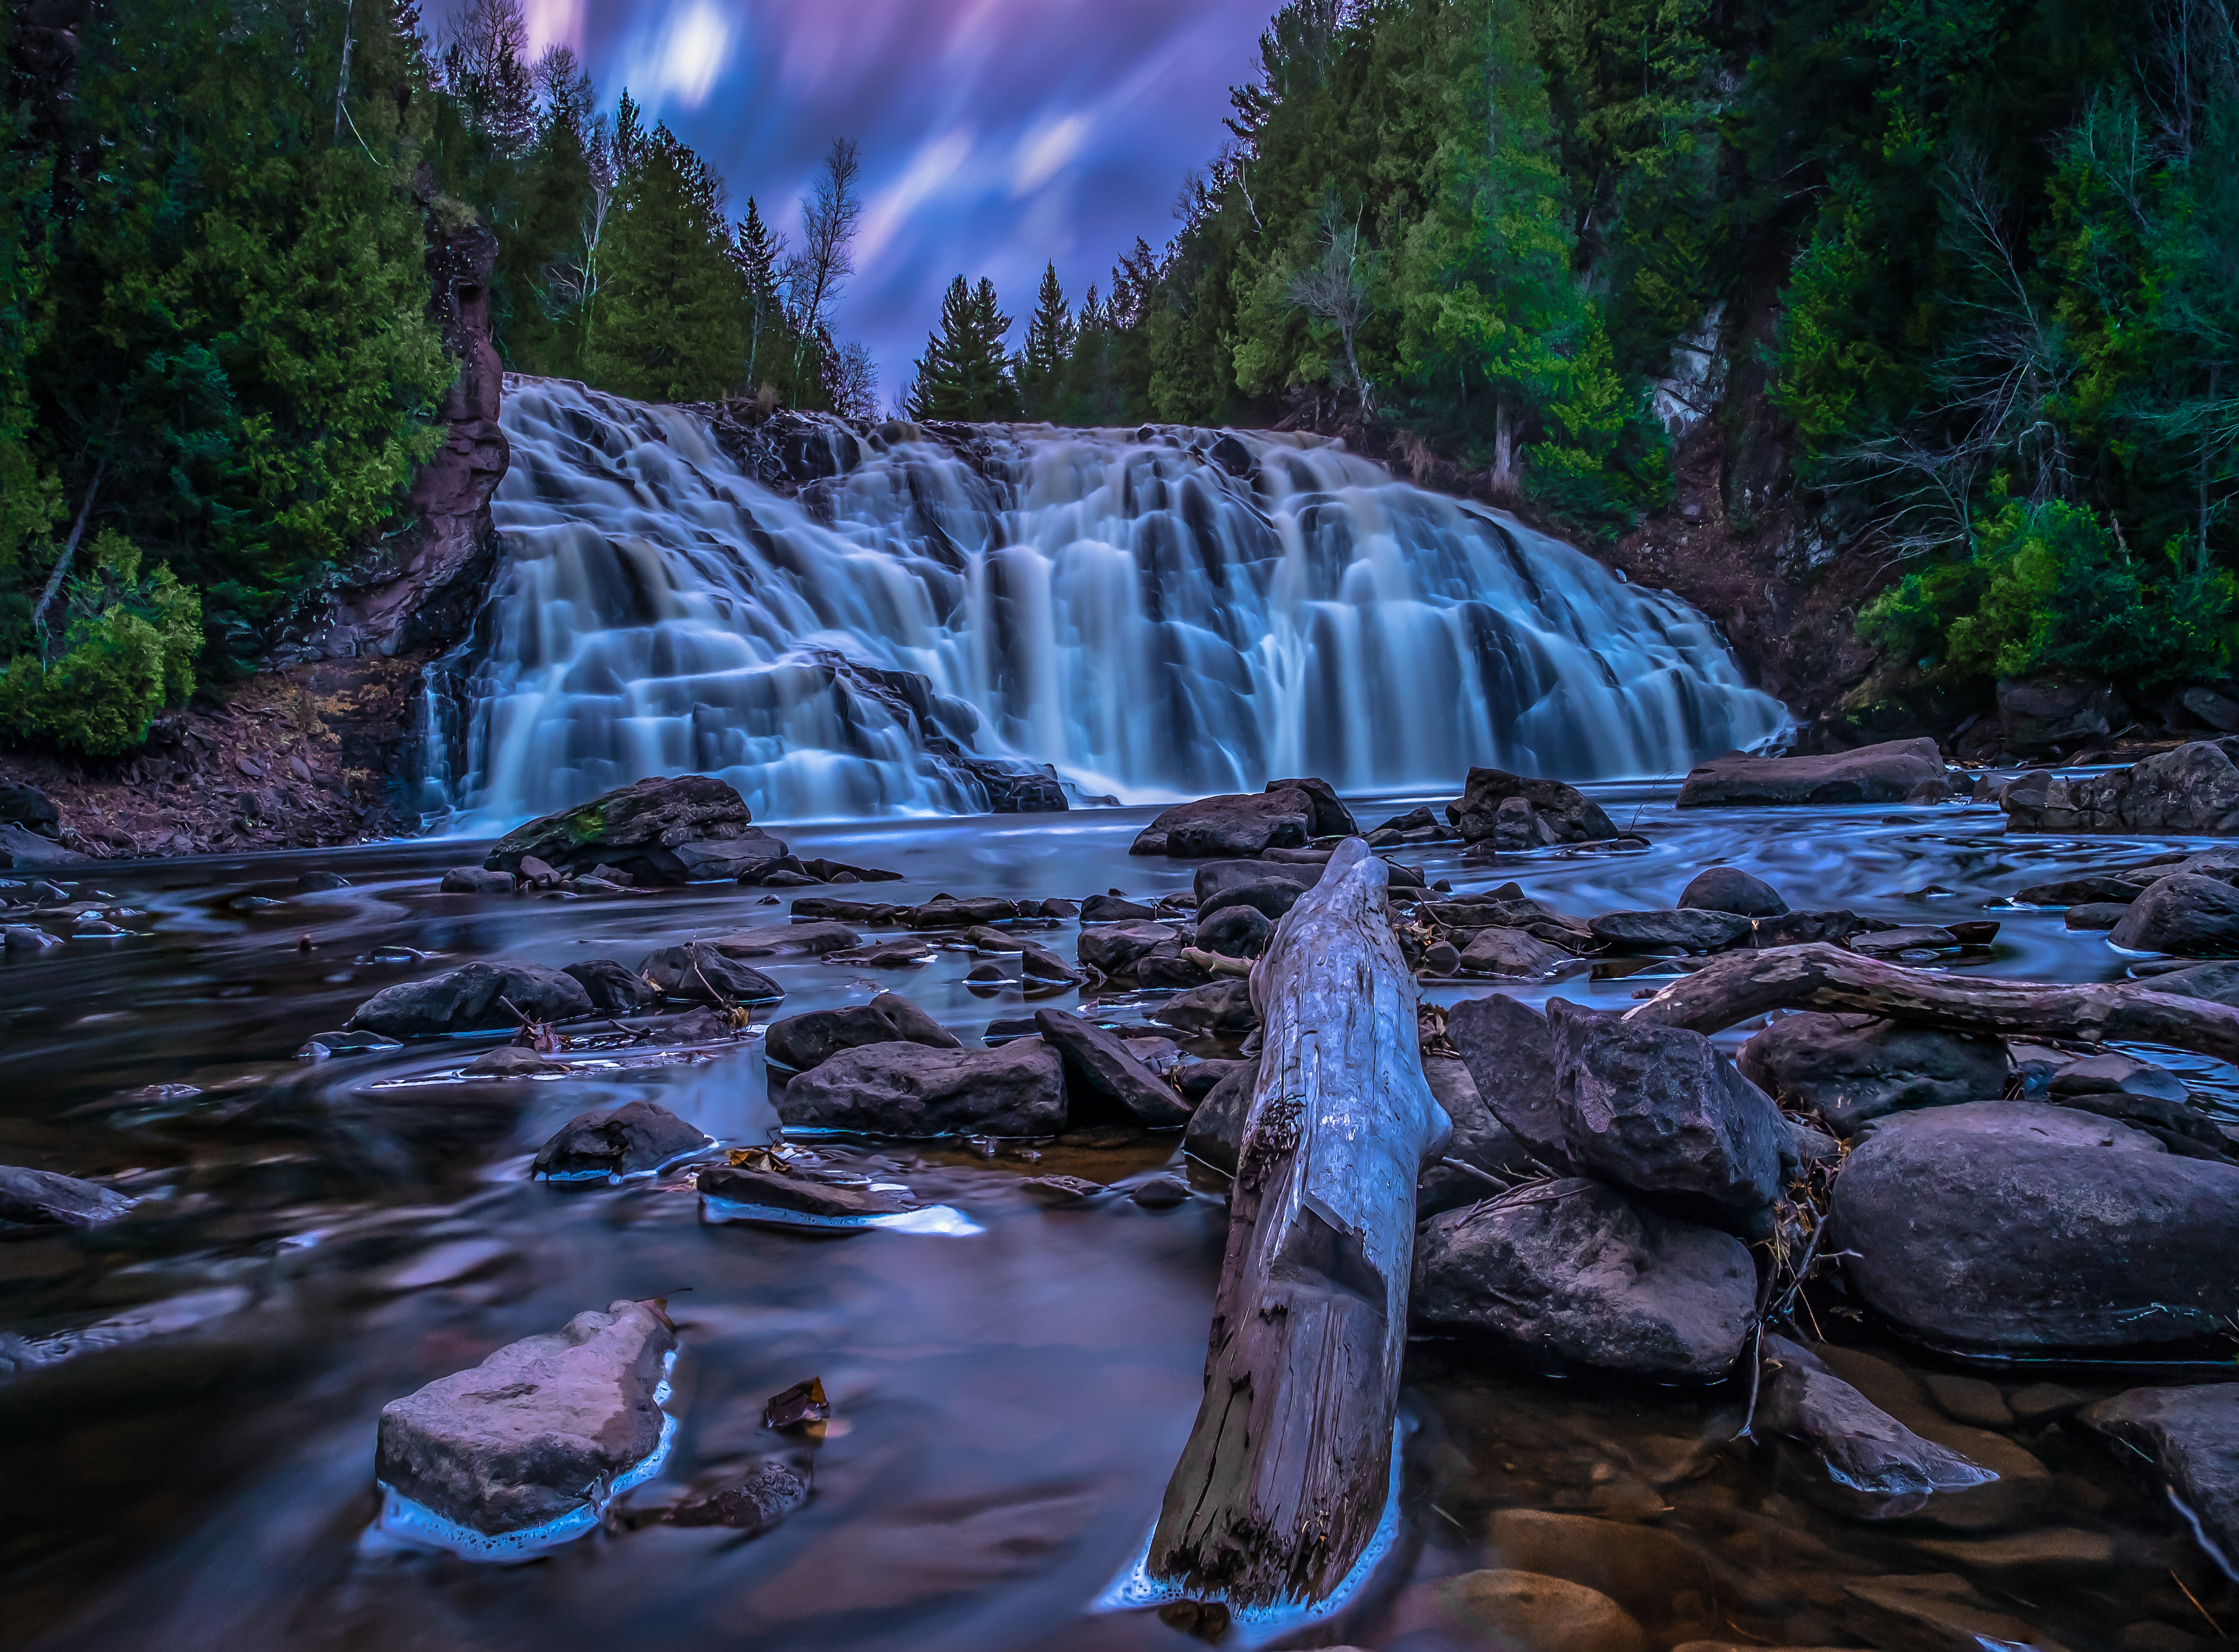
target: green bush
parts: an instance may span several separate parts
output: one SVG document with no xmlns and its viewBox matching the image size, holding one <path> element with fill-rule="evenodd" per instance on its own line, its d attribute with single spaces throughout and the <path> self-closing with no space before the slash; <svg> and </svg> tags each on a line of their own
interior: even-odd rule
<svg viewBox="0 0 2239 1652">
<path fill-rule="evenodd" d="M 120 536 L 103 532 L 92 547 L 93 574 L 69 587 L 67 622 L 59 651 L 46 663 L 35 653 L 17 654 L 0 673 L 0 719 L 18 735 L 37 736 L 93 756 L 115 755 L 142 744 L 154 719 L 168 706 L 183 703 L 195 687 L 194 662 L 203 643 L 201 597 L 161 566 L 146 580 L 138 578 L 139 552 Z"/>
<path fill-rule="evenodd" d="M 1978 521 L 1970 555 L 1907 575 L 1870 604 L 1858 622 L 1861 634 L 1914 656 L 1924 669 L 1960 679 L 1994 680 L 2049 674 L 2109 680 L 2143 687 L 2222 675 L 2231 660 L 2236 585 L 2231 574 L 2186 565 L 2187 542 L 2174 540 L 2158 557 L 2136 557 L 2096 513 L 2056 500 L 2033 505 L 2016 499 Z"/>
</svg>

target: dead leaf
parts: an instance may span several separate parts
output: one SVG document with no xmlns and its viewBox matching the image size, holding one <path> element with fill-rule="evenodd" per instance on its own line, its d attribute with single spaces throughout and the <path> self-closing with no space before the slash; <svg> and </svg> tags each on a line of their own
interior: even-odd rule
<svg viewBox="0 0 2239 1652">
<path fill-rule="evenodd" d="M 832 1412 L 819 1376 L 796 1384 L 767 1401 L 763 1426 L 772 1430 L 800 1430 L 810 1439 L 822 1439 Z"/>
</svg>

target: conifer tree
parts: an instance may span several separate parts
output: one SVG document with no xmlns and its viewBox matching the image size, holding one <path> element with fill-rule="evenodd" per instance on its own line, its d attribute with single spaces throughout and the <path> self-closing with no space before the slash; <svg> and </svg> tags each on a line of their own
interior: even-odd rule
<svg viewBox="0 0 2239 1652">
<path fill-rule="evenodd" d="M 1077 340 L 1077 329 L 1052 262 L 1046 266 L 1017 369 L 1022 404 L 1026 416 L 1051 421 L 1056 417 L 1065 395 L 1066 376 Z"/>
<path fill-rule="evenodd" d="M 1001 314 L 993 282 L 983 277 L 975 289 L 959 274 L 944 294 L 939 332 L 929 335 L 926 355 L 916 362 L 914 380 L 905 403 L 911 418 L 980 421 L 1016 417 L 1019 410 L 1018 391 L 1005 345 L 1013 319 Z"/>
<path fill-rule="evenodd" d="M 781 283 L 786 252 L 785 237 L 767 229 L 754 197 L 748 196 L 746 215 L 736 223 L 731 256 L 739 272 L 747 307 L 747 359 L 744 387 L 750 392 L 786 366 L 787 322 L 783 304 Z"/>
</svg>

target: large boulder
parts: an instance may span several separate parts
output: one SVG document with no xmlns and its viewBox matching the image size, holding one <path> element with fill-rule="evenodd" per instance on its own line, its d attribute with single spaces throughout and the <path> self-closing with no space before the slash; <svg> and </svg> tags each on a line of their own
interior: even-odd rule
<svg viewBox="0 0 2239 1652">
<path fill-rule="evenodd" d="M 1939 1346 L 1984 1350 L 2083 1350 L 2187 1341 L 2213 1334 L 2239 1306 L 2239 1166 L 2169 1155 L 2156 1138 L 2109 1119 L 2041 1103 L 1992 1101 L 1897 1113 L 1875 1125 L 1836 1183 L 1830 1248 L 1844 1251 L 1846 1277 L 1866 1304 L 1906 1332 Z"/>
<path fill-rule="evenodd" d="M 1188 1123 L 1192 1110 L 1175 1091 L 1143 1065 L 1118 1037 L 1080 1016 L 1046 1007 L 1036 1012 L 1034 1022 L 1043 1038 L 1059 1052 L 1073 1100 L 1067 1116 L 1073 1122 L 1096 1121 L 1098 1114 L 1153 1128 L 1177 1128 Z"/>
<path fill-rule="evenodd" d="M 1199 925 L 1220 912 L 1239 907 L 1252 909 L 1272 923 L 1285 916 L 1313 883 L 1313 879 L 1260 876 L 1237 882 L 1213 880 L 1212 893 L 1199 903 L 1196 916 Z M 1318 873 L 1318 869 L 1282 867 L 1279 870 Z"/>
<path fill-rule="evenodd" d="M 899 1041 L 920 1044 L 930 1048 L 961 1048 L 960 1039 L 908 999 L 891 992 L 880 992 L 867 1004 L 807 1012 L 773 1021 L 765 1030 L 765 1051 L 769 1060 L 798 1071 L 810 1071 L 842 1050 Z"/>
<path fill-rule="evenodd" d="M 2222 836 L 2239 835 L 2239 771 L 2232 754 L 2239 742 L 2226 740 L 2193 742 L 2148 758 L 2128 768 L 2064 777 L 2039 770 L 2021 777 L 2003 789 L 1997 799 L 2011 833 L 2117 833 Z"/>
<path fill-rule="evenodd" d="M 1689 773 L 1678 799 L 1678 806 L 1830 805 L 1904 802 L 1917 788 L 1932 782 L 1945 783 L 1946 767 L 1935 741 L 1925 737 L 1873 745 L 1832 755 L 1760 758 L 1735 753 L 1698 765 Z"/>
<path fill-rule="evenodd" d="M 844 1049 L 791 1081 L 778 1101 L 780 1118 L 787 1125 L 847 1129 L 893 1136 L 930 1137 L 965 1131 L 1000 1136 L 1050 1135 L 1063 1130 L 1066 1118 L 1061 1062 L 1055 1050 L 1038 1038 L 1021 1038 L 992 1050 L 937 1049 L 906 1040 Z"/>
<path fill-rule="evenodd" d="M 593 1111 L 573 1118 L 543 1144 L 532 1164 L 532 1175 L 561 1181 L 596 1180 L 647 1173 L 682 1155 L 711 1144 L 712 1138 L 666 1109 L 644 1100 L 634 1100 L 611 1111 Z"/>
<path fill-rule="evenodd" d="M 1996 687 L 1999 721 L 2007 751 L 2016 754 L 2057 753 L 2089 740 L 2104 740 L 2128 713 L 2109 685 L 2099 682 L 2077 682 L 2043 678 L 2001 680 Z"/>
<path fill-rule="evenodd" d="M 642 961 L 639 972 L 663 997 L 694 1002 L 723 1004 L 770 1003 L 784 997 L 784 988 L 767 975 L 708 943 L 694 942 L 657 950 Z"/>
<path fill-rule="evenodd" d="M 1465 839 L 1473 844 L 1491 840 L 1495 848 L 1516 850 L 1613 839 L 1621 834 L 1604 810 L 1576 788 L 1559 781 L 1526 777 L 1498 769 L 1472 766 L 1467 774 L 1463 798 L 1447 806 L 1449 817 Z"/>
<path fill-rule="evenodd" d="M 37 788 L 23 782 L 0 782 L 0 823 L 16 826 L 51 839 L 59 839 L 61 833 L 60 812 L 50 798 Z"/>
<path fill-rule="evenodd" d="M 1320 804 L 1311 793 L 1292 786 L 1255 794 L 1221 794 L 1174 806 L 1159 813 L 1130 846 L 1133 854 L 1219 858 L 1251 858 L 1271 847 L 1301 847 L 1314 836 Z"/>
<path fill-rule="evenodd" d="M 1502 992 L 1457 1003 L 1447 1011 L 1446 1032 L 1461 1057 L 1480 1104 L 1521 1145 L 1522 1150 L 1553 1170 L 1573 1170 L 1564 1111 L 1556 1093 L 1554 1038 L 1543 1014 Z"/>
<path fill-rule="evenodd" d="M 17 1166 L 0 1165 L 0 1235 L 38 1232 L 96 1226 L 117 1218 L 131 1208 L 135 1201 L 109 1188 L 62 1174 Z"/>
<path fill-rule="evenodd" d="M 1676 904 L 1678 908 L 1732 913 L 1752 919 L 1780 917 L 1791 910 L 1786 901 L 1771 885 L 1732 866 L 1715 866 L 1705 869 L 1689 882 Z"/>
<path fill-rule="evenodd" d="M 2194 1520 L 2196 1534 L 2212 1549 L 2225 1574 L 2239 1577 L 2239 1383 L 2227 1383 L 2189 1387 L 2134 1389 L 2088 1408 L 2080 1415 L 2086 1423 L 2147 1456 Z"/>
<path fill-rule="evenodd" d="M 2239 957 L 2239 889 L 2212 877 L 2182 872 L 2163 878 L 2149 886 L 2124 912 L 2109 936 L 2113 945 L 2129 951 L 2157 952 L 2191 957 Z"/>
<path fill-rule="evenodd" d="M 1359 834 L 1357 822 L 1329 782 L 1318 778 L 1286 778 L 1269 781 L 1264 789 L 1269 794 L 1288 790 L 1302 793 L 1309 799 L 1313 813 L 1312 835 L 1316 838 L 1343 838 Z"/>
<path fill-rule="evenodd" d="M 1782 1016 L 1744 1044 L 1737 1061 L 1741 1073 L 1775 1098 L 1816 1111 L 1835 1134 L 1846 1138 L 1857 1133 L 1868 1122 L 1900 1110 L 1997 1098 L 2004 1092 L 2009 1071 L 2007 1051 L 2000 1039 L 1959 1034 L 1861 1015 L 1804 1012 Z"/>
<path fill-rule="evenodd" d="M 1756 1317 L 1757 1273 L 1746 1246 L 1728 1234 L 1658 1216 L 1596 1180 L 1570 1178 L 1436 1216 L 1424 1227 L 1417 1244 L 1411 1312 L 1422 1325 L 1480 1334 L 1526 1359 L 1674 1378 L 1711 1381 L 1724 1375 L 1741 1353 Z"/>
<path fill-rule="evenodd" d="M 594 1013 L 593 1002 L 581 984 L 562 972 L 535 965 L 502 961 L 471 963 L 428 979 L 386 988 L 360 1005 L 346 1025 L 400 1038 L 517 1027 L 523 1018 L 539 1023 L 562 1021 Z"/>
<path fill-rule="evenodd" d="M 563 872 L 588 873 L 602 863 L 629 873 L 639 883 L 669 884 L 737 879 L 763 862 L 785 856 L 786 846 L 752 826 L 749 806 L 734 786 L 711 776 L 694 774 L 666 779 L 646 779 L 516 828 L 495 845 L 484 864 L 491 869 L 518 872 L 523 856 L 531 856 Z"/>
<path fill-rule="evenodd" d="M 498 1349 L 473 1369 L 438 1379 L 383 1408 L 377 1425 L 376 1473 L 382 1483 L 435 1513 L 484 1535 L 497 1536 L 598 1513 L 612 1480 L 649 1457 L 660 1443 L 664 1417 L 654 1397 L 676 1338 L 666 1318 L 643 1302 L 615 1301 L 606 1310 L 579 1313 L 558 1333 L 534 1336 Z"/>
<path fill-rule="evenodd" d="M 1555 999 L 1548 1005 L 1547 1020 L 1554 1047 L 1555 1091 L 1569 1157 L 1580 1168 L 1643 1193 L 1678 1196 L 1722 1224 L 1753 1228 L 1779 1197 L 1796 1151 L 1787 1122 L 1770 1098 L 1738 1073 L 1704 1036 L 1689 1030 L 1631 1021 Z"/>
<path fill-rule="evenodd" d="M 1161 947 L 1178 944 L 1181 931 L 1169 926 L 1145 922 L 1084 926 L 1078 936 L 1077 952 L 1080 962 L 1109 978 L 1127 974 L 1139 960 Z"/>
</svg>

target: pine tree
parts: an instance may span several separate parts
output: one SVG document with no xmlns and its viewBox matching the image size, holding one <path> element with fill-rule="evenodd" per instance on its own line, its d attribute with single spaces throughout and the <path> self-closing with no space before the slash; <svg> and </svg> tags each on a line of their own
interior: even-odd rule
<svg viewBox="0 0 2239 1652">
<path fill-rule="evenodd" d="M 1052 262 L 1046 265 L 1016 370 L 1024 411 L 1028 417 L 1053 421 L 1064 399 L 1066 380 L 1077 339 L 1077 329 Z"/>
<path fill-rule="evenodd" d="M 746 215 L 736 223 L 731 255 L 741 278 L 747 307 L 748 346 L 745 388 L 750 391 L 785 368 L 791 353 L 786 348 L 788 328 L 781 288 L 786 250 L 784 236 L 769 229 L 761 216 L 754 197 L 748 196 Z"/>
<path fill-rule="evenodd" d="M 984 277 L 975 289 L 959 274 L 944 294 L 939 333 L 929 335 L 926 355 L 917 361 L 914 382 L 905 402 L 912 418 L 980 421 L 1016 417 L 1019 408 L 1018 390 L 1005 346 L 1013 319 L 1001 314 L 993 282 Z"/>
</svg>

